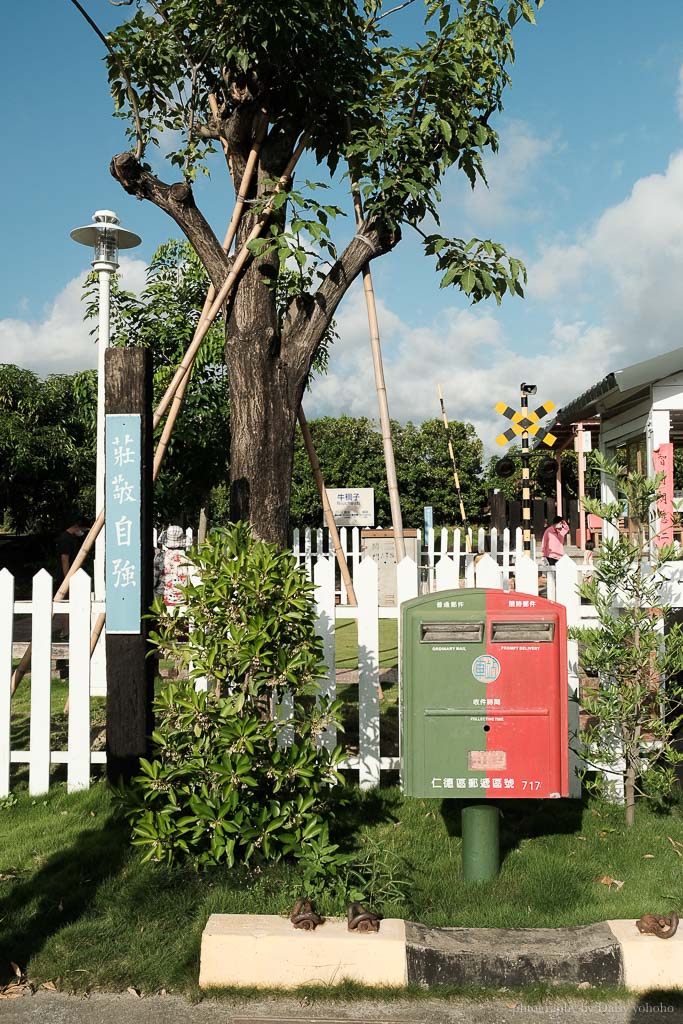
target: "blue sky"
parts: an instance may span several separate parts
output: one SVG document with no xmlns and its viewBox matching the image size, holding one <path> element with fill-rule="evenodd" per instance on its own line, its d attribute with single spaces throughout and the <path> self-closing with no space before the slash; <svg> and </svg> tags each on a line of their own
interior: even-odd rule
<svg viewBox="0 0 683 1024">
<path fill-rule="evenodd" d="M 489 448 L 499 427 L 492 406 L 501 398 L 515 405 L 520 380 L 536 381 L 540 398 L 565 403 L 613 369 L 683 344 L 683 85 L 683 4 L 678 0 L 656 0 L 647 6 L 630 0 L 547 0 L 535 27 L 524 25 L 517 34 L 517 60 L 503 115 L 497 121 L 502 149 L 487 163 L 491 188 L 474 191 L 454 173 L 446 183 L 441 219 L 445 234 L 494 238 L 526 262 L 530 277 L 527 299 L 472 307 L 457 291 L 440 289 L 433 265 L 409 236 L 391 256 L 373 264 L 391 413 L 398 419 L 419 421 L 438 415 L 437 382 L 442 386 L 450 417 L 472 420 Z M 0 114 L 5 131 L 5 158 L 0 166 L 0 228 L 6 251 L 0 283 L 0 358 L 46 372 L 68 371 L 95 363 L 94 347 L 80 321 L 79 294 L 89 255 L 69 239 L 70 228 L 89 222 L 93 210 L 111 207 L 144 242 L 122 266 L 130 283 L 141 283 L 146 258 L 175 228 L 159 210 L 126 196 L 107 171 L 111 155 L 126 148 L 122 123 L 112 118 L 100 43 L 68 0 L 37 0 L 6 6 L 0 43 Z M 355 287 L 339 311 L 339 335 L 327 378 L 316 382 L 306 401 L 307 416 L 345 412 L 377 416 L 361 288 Z M 197 190 L 217 233 L 222 236 L 233 201 L 219 162 L 213 179 Z M 131 11 L 100 0 L 83 1 L 104 29 Z M 421 11 L 411 8 L 392 16 L 397 32 L 407 36 Z M 158 168 L 169 181 L 175 172 Z"/>
</svg>

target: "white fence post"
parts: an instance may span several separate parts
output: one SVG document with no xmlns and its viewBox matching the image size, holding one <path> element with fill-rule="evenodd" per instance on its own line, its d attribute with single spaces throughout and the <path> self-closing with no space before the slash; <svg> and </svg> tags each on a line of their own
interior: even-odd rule
<svg viewBox="0 0 683 1024">
<path fill-rule="evenodd" d="M 364 558 L 359 565 L 354 582 L 358 604 L 358 661 L 359 667 L 358 688 L 359 710 L 359 784 L 362 789 L 372 788 L 380 783 L 380 718 L 379 695 L 379 629 L 378 606 L 378 564 L 371 558 Z"/>
<path fill-rule="evenodd" d="M 481 588 L 502 589 L 502 572 L 496 561 L 488 554 L 484 554 L 475 565 L 475 571 L 476 587 Z"/>
<path fill-rule="evenodd" d="M 459 587 L 458 571 L 456 565 L 450 557 L 446 556 L 440 558 L 436 566 L 436 591 L 455 589 Z"/>
<path fill-rule="evenodd" d="M 538 595 L 538 567 L 535 561 L 527 555 L 518 552 L 515 567 L 515 571 L 516 591 L 533 595 Z"/>
<path fill-rule="evenodd" d="M 9 793 L 10 769 L 11 758 L 10 753 L 11 689 L 12 663 L 14 576 L 4 567 L 0 572 L 0 798 L 6 797 Z"/>
<path fill-rule="evenodd" d="M 341 549 L 343 553 L 344 562 L 348 567 L 348 558 L 347 560 L 348 551 L 347 528 L 342 526 L 339 530 L 339 541 Z M 347 604 L 348 598 L 343 575 L 340 569 L 340 603 L 343 605 Z"/>
<path fill-rule="evenodd" d="M 355 590 L 355 578 L 360 562 L 360 530 L 358 527 L 354 527 L 351 534 L 352 544 L 352 581 L 354 584 L 354 592 Z"/>
<path fill-rule="evenodd" d="M 76 572 L 71 581 L 69 593 L 69 700 L 67 788 L 69 792 L 88 788 L 90 780 L 90 599 L 91 581 L 87 574 L 81 569 Z"/>
<path fill-rule="evenodd" d="M 459 581 L 461 574 L 461 564 L 462 560 L 461 541 L 462 541 L 460 528 L 456 528 L 454 532 L 453 549 L 453 559 L 456 569 L 456 573 Z"/>
<path fill-rule="evenodd" d="M 51 722 L 51 643 L 52 621 L 52 576 L 43 568 L 36 575 L 33 580 L 32 605 L 32 651 L 31 676 L 29 795 L 41 795 L 49 790 L 51 752 L 50 726 Z"/>
<path fill-rule="evenodd" d="M 569 797 L 581 797 L 581 781 L 579 773 L 583 764 L 576 749 L 579 731 L 579 664 L 578 641 L 568 640 L 567 648 L 568 664 L 568 688 L 570 696 L 568 712 L 569 750 Z M 569 556 L 563 555 L 556 565 L 555 570 L 556 593 L 555 600 L 566 607 L 568 628 L 579 626 L 581 622 L 581 603 L 577 588 L 580 580 L 581 574 Z"/>
<path fill-rule="evenodd" d="M 323 639 L 323 656 L 326 668 L 326 675 L 318 680 L 322 696 L 334 701 L 336 693 L 335 640 L 335 564 L 333 558 L 319 557 L 314 568 L 315 596 L 317 618 L 316 633 Z M 320 739 L 321 745 L 331 751 L 337 744 L 337 727 L 331 726 L 322 733 Z"/>
<path fill-rule="evenodd" d="M 510 574 L 510 533 L 509 528 L 506 527 L 503 531 L 502 546 L 502 559 L 503 579 L 505 584 L 509 584 Z"/>
<path fill-rule="evenodd" d="M 433 527 L 429 527 L 426 531 L 427 555 L 427 561 L 429 588 L 430 591 L 434 589 L 435 583 L 435 573 L 434 569 L 435 565 L 435 532 Z"/>
</svg>

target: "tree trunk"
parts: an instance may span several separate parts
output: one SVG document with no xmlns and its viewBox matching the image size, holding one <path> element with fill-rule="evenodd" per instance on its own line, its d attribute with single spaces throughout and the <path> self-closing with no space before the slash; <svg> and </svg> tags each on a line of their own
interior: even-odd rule
<svg viewBox="0 0 683 1024">
<path fill-rule="evenodd" d="M 230 510 L 232 519 L 249 521 L 256 536 L 284 548 L 289 544 L 289 513 L 295 424 L 304 382 L 292 389 L 285 368 L 277 356 L 260 355 L 257 340 L 249 341 L 243 334 L 237 342 L 231 337 L 228 346 L 231 422 L 230 489 Z"/>
<path fill-rule="evenodd" d="M 631 765 L 626 769 L 624 782 L 626 821 L 627 828 L 633 826 L 635 819 L 635 770 Z"/>
</svg>

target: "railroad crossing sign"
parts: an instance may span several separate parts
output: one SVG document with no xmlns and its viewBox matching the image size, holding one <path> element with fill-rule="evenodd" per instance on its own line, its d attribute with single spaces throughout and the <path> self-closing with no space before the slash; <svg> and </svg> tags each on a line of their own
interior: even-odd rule
<svg viewBox="0 0 683 1024">
<path fill-rule="evenodd" d="M 497 437 L 496 441 L 499 445 L 504 446 L 516 437 L 528 432 L 550 447 L 554 445 L 557 439 L 555 435 L 546 430 L 538 422 L 555 408 L 553 401 L 548 401 L 532 412 L 522 411 L 516 411 L 503 402 L 497 403 L 495 407 L 497 412 L 512 421 L 512 426 Z"/>
</svg>

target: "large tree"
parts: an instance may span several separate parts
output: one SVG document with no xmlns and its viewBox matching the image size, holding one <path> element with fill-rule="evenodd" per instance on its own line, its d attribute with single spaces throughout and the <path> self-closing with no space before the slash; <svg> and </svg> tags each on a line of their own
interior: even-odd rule
<svg viewBox="0 0 683 1024">
<path fill-rule="evenodd" d="M 497 149 L 497 134 L 490 121 L 501 108 L 513 56 L 512 29 L 519 19 L 534 20 L 530 0 L 426 0 L 426 31 L 413 45 L 396 45 L 387 31 L 388 19 L 420 0 L 405 0 L 384 11 L 380 0 L 136 0 L 134 14 L 107 36 L 109 78 L 118 113 L 127 118 L 135 151 L 115 155 L 110 168 L 127 193 L 154 203 L 176 221 L 196 251 L 216 289 L 221 287 L 233 263 L 196 203 L 191 183 L 199 171 L 207 171 L 210 153 L 223 149 L 235 192 L 239 195 L 249 152 L 260 133 L 266 131 L 256 173 L 242 198 L 246 207 L 235 242 L 240 249 L 302 138 L 318 169 L 317 177 L 347 170 L 364 203 L 364 221 L 340 251 L 330 232 L 338 208 L 318 201 L 320 182 L 297 183 L 278 196 L 266 237 L 251 243 L 252 255 L 225 307 L 226 346 L 231 408 L 230 497 L 232 518 L 250 520 L 258 536 L 284 545 L 287 540 L 293 442 L 297 413 L 312 365 L 340 301 L 367 262 L 393 250 L 407 225 L 420 232 L 426 254 L 434 257 L 444 285 L 456 284 L 473 300 L 522 291 L 523 266 L 489 240 L 447 238 L 438 232 L 439 187 L 447 170 L 455 164 L 473 183 L 484 176 L 482 152 Z M 152 172 L 143 152 L 163 131 L 180 142 L 170 156 L 183 178 L 170 185 Z M 285 304 L 278 279 L 295 260 L 302 273 L 289 277 Z"/>
</svg>

